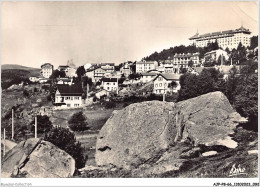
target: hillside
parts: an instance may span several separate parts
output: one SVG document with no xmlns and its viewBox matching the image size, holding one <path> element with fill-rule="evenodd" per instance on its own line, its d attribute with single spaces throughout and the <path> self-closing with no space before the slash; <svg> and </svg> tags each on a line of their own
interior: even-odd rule
<svg viewBox="0 0 260 187">
<path fill-rule="evenodd" d="M 32 77 L 34 75 L 36 76 L 40 75 L 40 69 L 38 68 L 28 67 L 20 65 L 14 64 L 4 64 L 2 65 L 1 66 L 1 70 L 22 70 L 29 71 Z"/>
<path fill-rule="evenodd" d="M 1 85 L 2 89 L 5 89 L 9 87 L 14 84 L 18 84 L 27 79 L 31 76 L 39 76 L 40 74 L 40 69 L 28 67 L 17 65 L 6 64 L 1 66 Z"/>
</svg>

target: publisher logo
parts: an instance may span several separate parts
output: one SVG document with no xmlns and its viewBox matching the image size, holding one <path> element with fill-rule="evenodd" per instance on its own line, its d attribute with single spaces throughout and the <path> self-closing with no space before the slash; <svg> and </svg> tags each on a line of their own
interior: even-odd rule
<svg viewBox="0 0 260 187">
<path fill-rule="evenodd" d="M 246 171 L 246 169 L 241 167 L 240 164 L 236 166 L 236 164 L 233 164 L 231 169 L 229 173 L 229 176 L 246 175 L 245 169 Z"/>
</svg>

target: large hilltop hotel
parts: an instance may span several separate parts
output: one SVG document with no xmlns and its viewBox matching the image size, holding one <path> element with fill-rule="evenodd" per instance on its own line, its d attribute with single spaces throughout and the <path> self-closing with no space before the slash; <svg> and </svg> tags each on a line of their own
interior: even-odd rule
<svg viewBox="0 0 260 187">
<path fill-rule="evenodd" d="M 201 35 L 197 32 L 195 35 L 188 39 L 192 41 L 193 45 L 194 44 L 198 47 L 205 47 L 209 43 L 215 42 L 217 40 L 219 46 L 226 50 L 227 46 L 231 51 L 233 48 L 237 48 L 238 44 L 241 42 L 243 46 L 248 46 L 250 45 L 250 41 L 251 33 L 249 30 L 250 29 L 246 29 L 242 26 L 239 28 L 234 30 L 230 30 L 217 32 L 203 34 Z"/>
</svg>

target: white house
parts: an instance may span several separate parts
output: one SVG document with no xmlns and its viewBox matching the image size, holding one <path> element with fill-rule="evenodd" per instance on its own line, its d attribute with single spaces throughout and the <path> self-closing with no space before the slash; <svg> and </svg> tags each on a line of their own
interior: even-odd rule
<svg viewBox="0 0 260 187">
<path fill-rule="evenodd" d="M 44 78 L 48 78 L 52 75 L 53 69 L 53 65 L 49 63 L 44 63 L 46 64 L 41 65 L 41 74 Z"/>
<path fill-rule="evenodd" d="M 158 66 L 158 62 L 156 61 L 148 61 L 142 60 L 144 61 L 137 62 L 136 65 L 136 73 L 146 72 L 153 69 L 157 69 Z"/>
<path fill-rule="evenodd" d="M 94 82 L 96 82 L 100 80 L 102 78 L 103 78 L 106 72 L 107 71 L 102 68 L 98 68 L 94 70 Z"/>
<path fill-rule="evenodd" d="M 78 75 L 76 73 L 77 69 L 72 67 L 71 67 L 67 70 L 66 75 L 68 77 L 75 77 Z"/>
<path fill-rule="evenodd" d="M 154 93 L 157 94 L 163 94 L 169 92 L 177 92 L 180 88 L 179 80 L 181 75 L 180 74 L 176 74 L 170 73 L 172 74 L 166 73 L 168 74 L 164 73 L 165 74 L 159 74 L 155 77 L 153 81 L 154 83 Z M 173 81 L 175 81 L 177 85 L 173 88 L 171 88 L 170 83 Z"/>
<path fill-rule="evenodd" d="M 110 92 L 114 91 L 112 92 L 118 92 L 118 79 L 116 78 L 104 78 L 103 77 L 102 82 L 103 89 L 108 91 Z"/>
<path fill-rule="evenodd" d="M 41 78 L 33 76 L 28 78 L 30 79 L 29 80 L 32 82 L 39 82 L 39 79 Z"/>
<path fill-rule="evenodd" d="M 204 62 L 207 62 L 211 60 L 213 61 L 217 61 L 220 57 L 221 63 L 220 65 L 224 65 L 224 60 L 228 60 L 229 56 L 226 51 L 219 49 L 217 50 L 215 50 L 205 53 L 204 58 Z"/>
<path fill-rule="evenodd" d="M 112 71 L 113 73 L 115 69 L 114 65 L 115 67 L 114 63 L 101 63 L 101 66 L 100 66 L 104 71 L 112 73 Z"/>
<path fill-rule="evenodd" d="M 192 61 L 194 65 L 195 66 L 199 65 L 199 55 L 201 54 L 197 53 L 183 53 L 181 54 L 175 54 L 173 58 L 173 64 L 179 67 L 188 68 L 188 65 L 189 61 Z"/>
<path fill-rule="evenodd" d="M 124 63 L 122 67 L 120 69 L 120 73 L 125 75 L 127 77 L 131 74 L 131 70 L 130 65 L 127 61 L 126 63 Z"/>
<path fill-rule="evenodd" d="M 141 73 L 142 76 L 141 77 L 140 82 L 146 83 L 151 81 L 156 77 L 157 73 L 150 73 L 146 72 L 148 73 Z"/>
<path fill-rule="evenodd" d="M 45 83 L 50 79 L 47 78 L 39 78 L 39 83 Z"/>
<path fill-rule="evenodd" d="M 89 69 L 87 70 L 86 71 L 85 76 L 86 76 L 92 79 L 92 81 L 95 81 L 94 76 L 95 69 Z"/>
<path fill-rule="evenodd" d="M 84 93 L 82 87 L 78 85 L 59 84 L 57 84 L 57 90 L 55 94 L 55 103 L 54 103 L 57 108 L 74 108 L 81 107 L 83 103 L 82 94 Z"/>
</svg>

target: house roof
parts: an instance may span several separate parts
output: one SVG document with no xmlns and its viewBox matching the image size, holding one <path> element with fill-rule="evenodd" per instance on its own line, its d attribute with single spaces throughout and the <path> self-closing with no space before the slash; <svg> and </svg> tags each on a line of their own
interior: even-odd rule
<svg viewBox="0 0 260 187">
<path fill-rule="evenodd" d="M 65 65 L 61 65 L 57 67 L 59 68 L 57 69 L 65 69 L 69 67 L 70 66 Z"/>
<path fill-rule="evenodd" d="M 118 79 L 116 78 L 103 78 L 102 81 L 105 82 L 117 82 Z"/>
<path fill-rule="evenodd" d="M 179 57 L 186 57 L 199 56 L 199 53 L 184 53 L 180 54 L 176 54 L 175 53 L 174 58 Z"/>
<path fill-rule="evenodd" d="M 249 34 L 252 32 L 248 30 L 250 29 L 245 29 L 242 25 L 240 28 L 233 30 L 229 30 L 216 32 L 208 33 L 200 35 L 198 33 L 193 36 L 189 38 L 190 40 L 195 39 L 197 39 L 205 37 L 211 37 L 220 35 L 229 34 L 241 33 L 241 32 Z"/>
<path fill-rule="evenodd" d="M 154 79 L 154 80 L 158 78 L 157 77 L 161 76 L 165 78 L 167 80 L 179 80 L 181 75 L 181 74 L 166 73 L 161 73 L 163 74 L 158 74 Z"/>
<path fill-rule="evenodd" d="M 156 61 L 138 61 L 140 62 L 136 62 L 136 64 L 153 64 L 158 62 Z"/>
<path fill-rule="evenodd" d="M 71 85 L 63 84 L 59 85 L 58 83 L 57 88 L 58 92 L 59 91 L 62 96 L 80 96 L 84 93 L 82 88 L 81 85 Z"/>
<path fill-rule="evenodd" d="M 45 66 L 52 66 L 53 69 L 53 65 L 49 63 L 45 63 L 41 65 L 41 68 Z"/>
<path fill-rule="evenodd" d="M 158 74 L 156 73 L 151 73 L 147 72 L 145 73 L 141 73 L 142 76 L 156 76 Z"/>
</svg>

